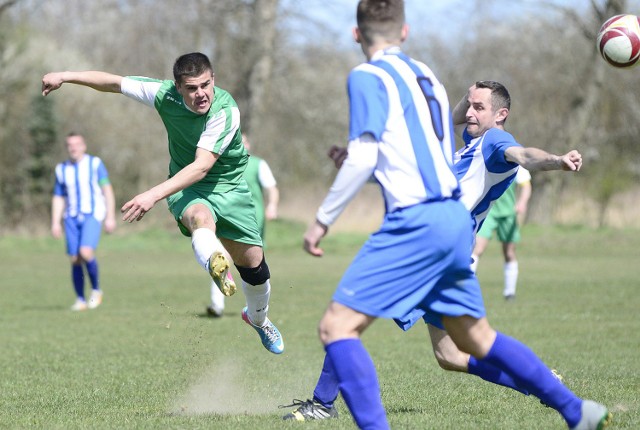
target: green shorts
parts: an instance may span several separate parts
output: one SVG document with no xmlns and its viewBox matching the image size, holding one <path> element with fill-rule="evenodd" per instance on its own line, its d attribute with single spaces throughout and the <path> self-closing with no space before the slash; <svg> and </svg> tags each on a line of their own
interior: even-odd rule
<svg viewBox="0 0 640 430">
<path fill-rule="evenodd" d="M 194 204 L 202 204 L 208 207 L 212 214 L 216 225 L 216 236 L 234 241 L 247 244 L 262 246 L 262 241 L 256 220 L 255 207 L 252 196 L 245 182 L 232 190 L 222 193 L 208 192 L 193 185 L 168 197 L 167 200 L 170 211 L 176 220 L 182 234 L 186 236 L 191 236 L 191 234 L 181 221 L 185 211 Z"/>
<path fill-rule="evenodd" d="M 504 217 L 494 217 L 489 213 L 477 234 L 479 236 L 490 240 L 495 230 L 499 241 L 505 243 L 516 243 L 520 241 L 520 232 L 516 215 Z"/>
</svg>

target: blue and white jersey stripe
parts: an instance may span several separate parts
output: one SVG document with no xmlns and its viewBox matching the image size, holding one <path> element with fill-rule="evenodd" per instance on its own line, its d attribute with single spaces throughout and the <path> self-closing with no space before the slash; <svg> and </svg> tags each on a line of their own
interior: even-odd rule
<svg viewBox="0 0 640 430">
<path fill-rule="evenodd" d="M 100 185 L 108 182 L 108 175 L 106 167 L 99 157 L 92 156 L 87 154 L 77 164 L 69 160 L 57 165 L 55 169 L 55 176 L 54 195 L 65 197 L 66 205 L 64 217 L 76 217 L 81 214 L 92 214 L 98 221 L 102 221 L 106 216 L 106 202 Z"/>
<path fill-rule="evenodd" d="M 454 146 L 450 108 L 446 91 L 427 66 L 408 57 L 396 47 L 375 54 L 370 61 L 353 69 L 349 76 L 348 85 L 351 115 L 349 137 L 352 141 L 368 133 L 378 142 L 378 159 L 373 175 L 382 186 L 387 212 L 427 201 L 459 197 L 459 185 L 452 167 Z"/>
<path fill-rule="evenodd" d="M 512 182 L 518 170 L 518 164 L 506 161 L 505 154 L 506 149 L 513 146 L 520 146 L 509 132 L 495 128 L 491 128 L 480 137 L 472 138 L 465 130 L 463 136 L 465 146 L 455 153 L 454 162 L 462 192 L 460 200 L 470 212 L 473 219 L 474 233 L 476 233 L 486 217 L 493 202 L 502 195 Z"/>
</svg>

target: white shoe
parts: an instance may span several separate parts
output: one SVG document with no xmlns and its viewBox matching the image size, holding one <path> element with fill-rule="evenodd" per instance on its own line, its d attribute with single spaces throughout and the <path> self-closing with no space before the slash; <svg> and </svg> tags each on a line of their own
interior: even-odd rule
<svg viewBox="0 0 640 430">
<path fill-rule="evenodd" d="M 206 311 L 207 315 L 213 318 L 219 318 L 223 316 L 224 310 L 225 309 L 222 309 L 216 308 L 210 305 L 206 307 Z"/>
<path fill-rule="evenodd" d="M 87 303 L 83 300 L 81 299 L 77 299 L 75 303 L 72 305 L 70 309 L 73 311 L 84 311 L 88 309 Z"/>
<path fill-rule="evenodd" d="M 577 425 L 570 430 L 601 430 L 609 425 L 612 419 L 612 415 L 605 406 L 590 400 L 583 400 L 582 407 L 582 414 L 581 419 Z"/>
<path fill-rule="evenodd" d="M 94 309 L 98 307 L 102 303 L 103 297 L 103 292 L 100 290 L 92 290 L 88 304 L 88 308 L 90 309 Z"/>
<path fill-rule="evenodd" d="M 225 297 L 221 291 L 218 288 L 215 282 L 212 281 L 210 289 L 211 289 L 211 304 L 207 308 L 207 315 L 214 317 L 219 317 L 223 314 L 225 306 Z M 228 276 L 230 277 L 230 272 L 228 272 Z"/>
</svg>

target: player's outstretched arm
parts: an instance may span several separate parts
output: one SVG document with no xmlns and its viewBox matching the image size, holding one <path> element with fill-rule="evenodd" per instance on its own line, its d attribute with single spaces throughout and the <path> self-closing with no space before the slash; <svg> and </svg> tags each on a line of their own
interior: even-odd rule
<svg viewBox="0 0 640 430">
<path fill-rule="evenodd" d="M 100 71 L 86 71 L 76 72 L 67 71 L 63 72 L 53 72 L 45 75 L 42 80 L 42 95 L 46 96 L 51 92 L 60 88 L 65 83 L 71 83 L 86 86 L 102 92 L 121 93 L 121 88 L 122 76 Z"/>
<path fill-rule="evenodd" d="M 507 161 L 514 162 L 527 169 L 533 171 L 557 170 L 572 171 L 579 171 L 582 165 L 582 156 L 577 150 L 573 150 L 563 155 L 557 155 L 551 154 L 541 149 L 530 147 L 526 148 L 518 146 L 508 148 L 505 152 L 505 157 Z"/>
<path fill-rule="evenodd" d="M 219 157 L 219 154 L 215 154 L 207 150 L 197 147 L 195 160 L 183 168 L 170 178 L 146 191 L 136 196 L 122 206 L 121 211 L 123 221 L 131 223 L 135 221 L 140 221 L 148 211 L 152 209 L 157 202 L 190 186 L 204 178 L 209 170 L 211 169 Z"/>
</svg>

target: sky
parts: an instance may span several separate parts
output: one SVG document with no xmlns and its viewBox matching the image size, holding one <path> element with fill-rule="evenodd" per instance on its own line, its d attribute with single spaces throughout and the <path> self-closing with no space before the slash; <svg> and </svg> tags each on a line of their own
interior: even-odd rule
<svg viewBox="0 0 640 430">
<path fill-rule="evenodd" d="M 578 11 L 590 9 L 591 0 L 477 0 L 405 0 L 406 20 L 410 28 L 417 28 L 428 31 L 431 27 L 441 35 L 458 33 L 477 13 L 489 13 L 496 19 L 507 19 L 524 14 L 531 14 L 541 8 L 540 3 L 550 3 L 564 7 L 568 6 Z M 351 29 L 355 24 L 355 11 L 358 0 L 283 0 L 284 7 L 291 6 L 302 15 L 306 15 L 311 21 L 321 25 L 327 26 L 333 30 L 340 44 L 351 43 Z M 301 20 L 296 30 L 304 37 L 313 37 L 314 26 L 305 20 Z M 552 8 L 545 8 L 545 14 L 554 13 Z M 638 2 L 630 0 L 630 4 L 638 6 Z M 480 12 L 478 4 L 483 8 Z M 634 13 L 640 13 L 639 9 Z"/>
</svg>

